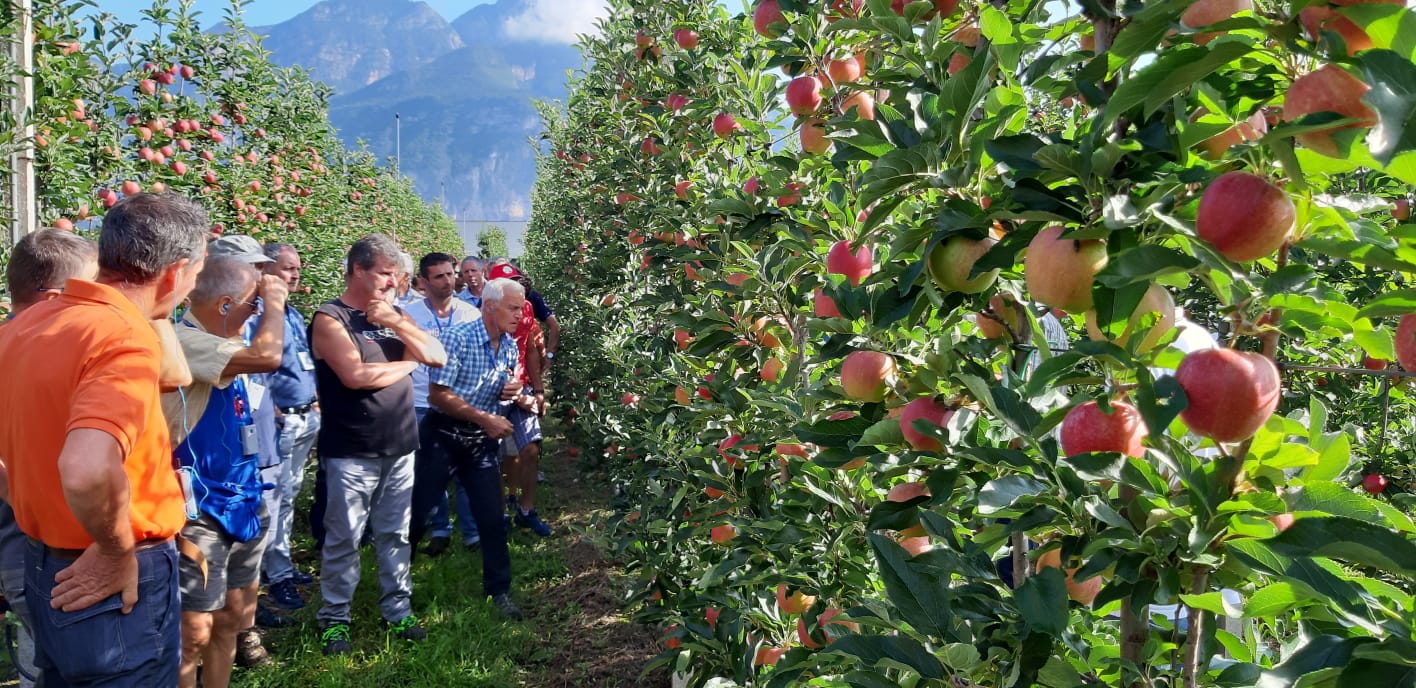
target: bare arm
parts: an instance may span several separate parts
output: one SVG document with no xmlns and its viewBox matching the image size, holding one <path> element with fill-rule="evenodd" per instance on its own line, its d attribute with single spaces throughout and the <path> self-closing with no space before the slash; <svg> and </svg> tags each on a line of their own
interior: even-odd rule
<svg viewBox="0 0 1416 688">
<path fill-rule="evenodd" d="M 446 386 L 430 383 L 429 402 L 432 407 L 447 415 L 462 421 L 474 423 L 484 428 L 491 437 L 498 438 L 505 437 L 511 433 L 512 427 L 509 420 L 501 416 L 490 414 L 472 406 Z"/>
<path fill-rule="evenodd" d="M 316 313 L 313 319 L 311 349 L 314 357 L 327 363 L 345 387 L 352 389 L 373 390 L 385 388 L 412 374 L 419 364 L 411 361 L 379 363 L 368 363 L 364 362 L 346 330 L 330 316 Z"/>
<path fill-rule="evenodd" d="M 58 459 L 60 480 L 66 502 L 76 519 L 94 541 L 73 564 L 56 575 L 50 606 L 68 611 L 84 609 L 116 593 L 121 593 L 124 613 L 128 613 L 137 601 L 137 566 L 134 537 L 129 516 L 130 486 L 123 466 L 124 450 L 113 436 L 101 430 L 78 428 L 69 432 Z"/>
<path fill-rule="evenodd" d="M 271 372 L 279 368 L 283 358 L 285 308 L 289 290 L 282 278 L 272 275 L 266 275 L 261 278 L 258 294 L 261 298 L 264 310 L 261 321 L 249 345 L 234 354 L 223 371 L 223 377 L 231 377 L 239 374 Z"/>
<path fill-rule="evenodd" d="M 553 314 L 545 321 L 547 341 L 545 349 L 549 352 L 557 352 L 559 343 L 560 329 L 558 321 Z"/>
<path fill-rule="evenodd" d="M 159 373 L 159 385 L 162 392 L 176 392 L 179 388 L 191 385 L 193 381 L 191 372 L 172 323 L 165 318 L 149 321 L 160 341 L 162 355 Z"/>
<path fill-rule="evenodd" d="M 375 301 L 369 305 L 365 315 L 371 323 L 377 326 L 392 329 L 405 346 L 405 360 L 425 364 L 431 367 L 440 368 L 447 364 L 447 353 L 439 340 L 417 326 L 416 322 L 385 302 Z"/>
</svg>

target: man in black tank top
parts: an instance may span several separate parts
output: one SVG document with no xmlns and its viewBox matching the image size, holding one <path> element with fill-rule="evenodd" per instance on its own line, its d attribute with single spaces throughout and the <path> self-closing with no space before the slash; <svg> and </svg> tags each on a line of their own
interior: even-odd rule
<svg viewBox="0 0 1416 688">
<path fill-rule="evenodd" d="M 396 290 L 400 248 L 386 235 L 372 233 L 353 244 L 348 255 L 345 293 L 320 308 L 312 319 L 309 338 L 316 366 L 316 382 L 324 417 L 318 440 L 319 458 L 325 477 L 328 504 L 323 519 L 326 533 L 322 553 L 321 586 L 323 605 L 318 614 L 324 654 L 350 653 L 351 602 L 360 577 L 359 539 L 368 525 L 373 534 L 382 591 L 380 606 L 386 624 L 402 638 L 420 641 L 426 634 L 411 613 L 410 547 L 408 533 L 414 470 L 413 452 L 419 447 L 411 375 L 420 363 L 439 368 L 447 362 L 444 348 L 391 303 Z"/>
</svg>

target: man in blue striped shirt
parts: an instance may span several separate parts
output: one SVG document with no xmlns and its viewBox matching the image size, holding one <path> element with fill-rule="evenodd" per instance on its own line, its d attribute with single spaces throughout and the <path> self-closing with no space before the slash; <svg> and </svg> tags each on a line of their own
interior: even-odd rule
<svg viewBox="0 0 1416 688">
<path fill-rule="evenodd" d="M 433 410 L 426 419 L 432 437 L 443 445 L 453 470 L 466 491 L 482 542 L 484 592 L 508 618 L 520 619 L 522 614 L 510 598 L 511 568 L 507 544 L 508 528 L 503 516 L 499 442 L 514 430 L 506 415 L 511 403 L 535 403 L 522 395 L 522 385 L 514 374 L 519 353 L 513 336 L 525 301 L 525 289 L 510 279 L 499 279 L 488 282 L 482 290 L 482 319 L 453 327 L 441 339 L 449 357 L 444 368 L 430 370 L 429 402 Z M 442 485 L 428 488 L 429 481 L 424 481 L 424 487 L 415 486 L 413 519 L 425 519 Z"/>
</svg>

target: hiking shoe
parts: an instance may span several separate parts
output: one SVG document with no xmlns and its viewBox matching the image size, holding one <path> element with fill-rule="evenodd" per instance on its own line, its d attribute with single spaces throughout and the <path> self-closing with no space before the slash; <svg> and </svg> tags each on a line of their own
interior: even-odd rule
<svg viewBox="0 0 1416 688">
<path fill-rule="evenodd" d="M 346 655 L 352 653 L 352 646 L 349 625 L 344 623 L 336 623 L 325 628 L 321 634 L 322 651 L 325 656 L 338 655 Z"/>
<path fill-rule="evenodd" d="M 306 605 L 293 580 L 288 579 L 269 585 L 268 596 L 276 607 L 286 610 L 296 610 L 301 609 Z"/>
<path fill-rule="evenodd" d="M 512 600 L 509 594 L 505 593 L 493 596 L 492 601 L 502 614 L 511 620 L 516 621 L 520 621 L 524 618 L 522 613 Z"/>
<path fill-rule="evenodd" d="M 397 622 L 387 624 L 390 630 L 396 633 L 400 639 L 415 642 L 423 641 L 426 637 L 426 631 L 418 622 L 414 616 L 409 615 Z"/>
<path fill-rule="evenodd" d="M 539 518 L 537 512 L 534 508 L 527 512 L 522 512 L 518 509 L 517 514 L 515 518 L 517 525 L 531 530 L 540 537 L 545 537 L 549 536 L 553 533 L 552 529 Z"/>
<path fill-rule="evenodd" d="M 290 579 L 296 586 L 303 587 L 310 586 L 315 582 L 315 578 L 311 574 L 305 573 L 297 569 L 295 569 Z"/>
<path fill-rule="evenodd" d="M 272 661 L 270 655 L 263 646 L 260 634 L 253 630 L 246 630 L 237 634 L 237 645 L 235 659 L 236 665 L 246 668 L 251 668 L 269 665 Z"/>
<path fill-rule="evenodd" d="M 258 626 L 266 628 L 279 628 L 293 625 L 297 622 L 292 618 L 278 613 L 266 605 L 258 603 L 255 617 L 255 621 Z"/>
<path fill-rule="evenodd" d="M 430 539 L 429 543 L 423 550 L 424 554 L 431 557 L 436 557 L 441 555 L 446 552 L 450 544 L 450 538 L 447 536 L 435 536 Z"/>
</svg>

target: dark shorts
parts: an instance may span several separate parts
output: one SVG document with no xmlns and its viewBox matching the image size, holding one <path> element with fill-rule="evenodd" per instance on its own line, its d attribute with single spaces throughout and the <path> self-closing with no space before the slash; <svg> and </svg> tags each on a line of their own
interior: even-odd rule
<svg viewBox="0 0 1416 688">
<path fill-rule="evenodd" d="M 198 565 L 184 556 L 180 560 L 181 606 L 183 612 L 212 612 L 224 608 L 228 591 L 244 588 L 258 581 L 270 521 L 264 500 L 260 508 L 261 530 L 257 537 L 247 542 L 237 542 L 209 515 L 203 514 L 200 519 L 188 522 L 181 532 L 183 537 L 199 548 L 206 558 L 207 574 L 204 582 Z"/>
<path fill-rule="evenodd" d="M 506 457 L 514 456 L 527 446 L 535 442 L 540 442 L 543 438 L 538 415 L 524 410 L 514 405 L 509 412 L 508 419 L 513 427 L 513 434 L 502 440 L 501 454 Z"/>
</svg>

